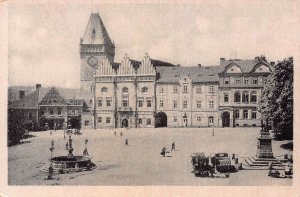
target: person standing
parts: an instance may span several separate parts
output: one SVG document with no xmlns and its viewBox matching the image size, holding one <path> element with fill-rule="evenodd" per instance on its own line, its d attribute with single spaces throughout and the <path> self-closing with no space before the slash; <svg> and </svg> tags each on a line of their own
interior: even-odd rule
<svg viewBox="0 0 300 197">
<path fill-rule="evenodd" d="M 126 146 L 130 145 L 128 143 L 128 139 L 126 138 L 125 142 L 125 146 Z"/>
<path fill-rule="evenodd" d="M 173 142 L 172 145 L 171 151 L 173 151 L 174 150 L 175 152 L 175 142 Z"/>
</svg>

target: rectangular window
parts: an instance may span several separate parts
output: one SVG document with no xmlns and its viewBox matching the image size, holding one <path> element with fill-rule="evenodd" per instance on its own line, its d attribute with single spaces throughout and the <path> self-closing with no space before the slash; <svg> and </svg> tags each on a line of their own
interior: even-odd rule
<svg viewBox="0 0 300 197">
<path fill-rule="evenodd" d="M 201 122 L 201 117 L 199 116 L 197 116 L 197 122 Z"/>
<path fill-rule="evenodd" d="M 237 78 L 236 81 L 236 85 L 240 85 L 241 83 L 241 82 L 240 78 Z"/>
<path fill-rule="evenodd" d="M 174 100 L 173 103 L 173 107 L 176 108 L 177 108 L 178 105 L 177 100 Z"/>
<path fill-rule="evenodd" d="M 98 123 L 102 123 L 102 117 L 98 117 Z"/>
<path fill-rule="evenodd" d="M 187 108 L 187 104 L 188 104 L 187 100 L 184 100 L 183 103 L 183 108 L 187 109 L 185 108 Z"/>
<path fill-rule="evenodd" d="M 251 116 L 252 119 L 256 119 L 256 115 L 257 115 L 256 111 L 252 111 Z"/>
<path fill-rule="evenodd" d="M 164 88 L 160 86 L 159 91 L 160 93 L 164 93 Z"/>
<path fill-rule="evenodd" d="M 228 93 L 224 93 L 224 102 L 227 103 L 229 102 L 229 94 Z"/>
<path fill-rule="evenodd" d="M 49 111 L 50 115 L 53 115 L 54 113 L 54 111 L 52 107 Z"/>
<path fill-rule="evenodd" d="M 244 83 L 246 86 L 249 82 L 249 80 L 248 79 L 244 79 Z"/>
<path fill-rule="evenodd" d="M 258 83 L 258 79 L 257 78 L 253 78 L 253 85 L 257 85 Z"/>
<path fill-rule="evenodd" d="M 164 101 L 162 100 L 160 100 L 160 107 L 162 108 L 164 105 Z"/>
<path fill-rule="evenodd" d="M 150 108 L 151 106 L 152 101 L 151 100 L 147 100 L 147 107 Z"/>
<path fill-rule="evenodd" d="M 147 119 L 146 124 L 147 125 L 151 125 L 151 119 Z"/>
<path fill-rule="evenodd" d="M 90 121 L 86 120 L 84 125 L 87 126 L 89 126 L 89 122 Z"/>
<path fill-rule="evenodd" d="M 183 93 L 188 93 L 188 86 L 187 85 L 183 85 Z"/>
<path fill-rule="evenodd" d="M 202 107 L 201 103 L 202 104 L 200 100 L 197 100 L 197 108 L 201 108 Z"/>
<path fill-rule="evenodd" d="M 139 100 L 138 102 L 138 106 L 141 107 L 143 107 L 143 100 Z"/>
<path fill-rule="evenodd" d="M 229 78 L 225 78 L 224 80 L 224 84 L 227 85 L 229 84 Z"/>
<path fill-rule="evenodd" d="M 178 88 L 176 84 L 174 87 L 173 85 L 173 93 L 178 93 Z"/>
<path fill-rule="evenodd" d="M 209 101 L 209 108 L 212 109 L 214 108 L 214 101 Z"/>
<path fill-rule="evenodd" d="M 111 119 L 112 118 L 108 117 L 106 119 L 106 124 L 110 124 L 111 123 Z"/>
<path fill-rule="evenodd" d="M 248 110 L 243 110 L 243 119 L 248 119 Z"/>
<path fill-rule="evenodd" d="M 62 114 L 62 110 L 63 109 L 59 108 L 56 110 L 58 111 L 58 115 L 61 115 Z"/>
<path fill-rule="evenodd" d="M 106 106 L 109 107 L 111 106 L 111 101 L 112 100 L 108 99 L 106 101 Z"/>
<path fill-rule="evenodd" d="M 197 86 L 196 89 L 196 93 L 201 93 L 202 91 L 202 90 L 201 86 Z"/>
<path fill-rule="evenodd" d="M 240 114 L 238 110 L 236 111 L 235 112 L 235 118 L 238 119 L 240 118 L 239 114 Z"/>
<path fill-rule="evenodd" d="M 209 93 L 214 93 L 214 86 L 209 86 Z"/>
<path fill-rule="evenodd" d="M 29 115 L 29 120 L 32 120 L 32 112 L 29 112 L 28 117 Z"/>
<path fill-rule="evenodd" d="M 122 101 L 122 106 L 124 107 L 128 107 L 129 105 L 128 106 L 128 101 L 129 100 L 125 99 L 123 100 Z"/>
<path fill-rule="evenodd" d="M 173 122 L 177 122 L 177 116 L 174 116 L 173 118 Z"/>
<path fill-rule="evenodd" d="M 97 103 L 98 103 L 98 107 L 102 107 L 102 99 L 99 99 Z"/>
</svg>

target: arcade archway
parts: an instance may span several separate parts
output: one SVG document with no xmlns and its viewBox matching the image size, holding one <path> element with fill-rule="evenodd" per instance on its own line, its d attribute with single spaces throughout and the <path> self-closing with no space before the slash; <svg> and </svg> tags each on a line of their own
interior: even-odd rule
<svg viewBox="0 0 300 197">
<path fill-rule="evenodd" d="M 158 112 L 155 116 L 155 127 L 167 127 L 167 117 L 166 113 L 162 112 Z"/>
</svg>

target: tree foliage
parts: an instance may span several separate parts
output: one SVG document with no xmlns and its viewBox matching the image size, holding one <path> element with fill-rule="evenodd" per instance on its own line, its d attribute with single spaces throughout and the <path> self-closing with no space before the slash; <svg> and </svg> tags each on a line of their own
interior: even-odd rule
<svg viewBox="0 0 300 197">
<path fill-rule="evenodd" d="M 280 135 L 284 137 L 284 139 L 289 139 L 293 137 L 293 85 L 294 81 L 293 76 L 293 58 L 291 57 L 275 64 L 272 74 L 268 78 L 265 86 L 262 92 L 262 98 L 260 104 L 260 109 L 264 118 L 268 118 L 275 133 Z"/>
</svg>

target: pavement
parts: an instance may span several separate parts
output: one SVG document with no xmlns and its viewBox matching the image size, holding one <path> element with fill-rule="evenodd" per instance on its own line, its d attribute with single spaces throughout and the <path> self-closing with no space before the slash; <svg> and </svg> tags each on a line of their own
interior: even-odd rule
<svg viewBox="0 0 300 197">
<path fill-rule="evenodd" d="M 23 140 L 20 145 L 13 146 L 8 148 L 8 179 L 9 185 L 121 185 L 174 185 L 199 186 L 203 185 L 230 186 L 258 186 L 267 185 L 271 186 L 276 185 L 281 186 L 288 185 L 292 185 L 292 178 L 286 178 L 282 179 L 268 177 L 268 170 L 242 170 L 236 173 L 231 173 L 229 178 L 222 176 L 215 178 L 206 178 L 196 177 L 191 172 L 192 168 L 190 155 L 195 152 L 204 152 L 208 155 L 211 153 L 223 152 L 234 153 L 240 156 L 247 157 L 255 156 L 257 145 L 257 138 L 259 134 L 259 128 L 215 128 L 213 137 L 211 128 L 147 128 L 143 129 L 119 129 L 111 130 L 107 129 L 91 130 L 83 130 L 81 135 L 72 135 L 74 152 L 74 155 L 82 155 L 85 145 L 84 140 L 88 138 L 87 148 L 92 160 L 97 166 L 96 170 L 77 173 L 73 173 L 60 175 L 55 175 L 53 180 L 45 180 L 47 174 L 41 172 L 40 169 L 49 164 L 51 140 L 54 140 L 54 147 L 53 156 L 67 155 L 65 148 L 68 136 L 64 139 L 62 130 L 57 131 L 53 131 L 51 136 L 50 131 L 36 132 L 30 133 L 36 137 Z M 291 141 L 273 141 L 273 152 L 275 156 L 291 152 L 279 146 Z M 170 152 L 165 158 L 160 155 L 162 147 L 166 147 Z M 176 151 L 170 151 L 173 141 L 176 146 Z M 125 140 L 127 137 L 129 145 L 125 147 Z M 114 137 L 114 131 L 118 133 Z M 120 132 L 123 132 L 123 136 L 120 136 Z"/>
</svg>

